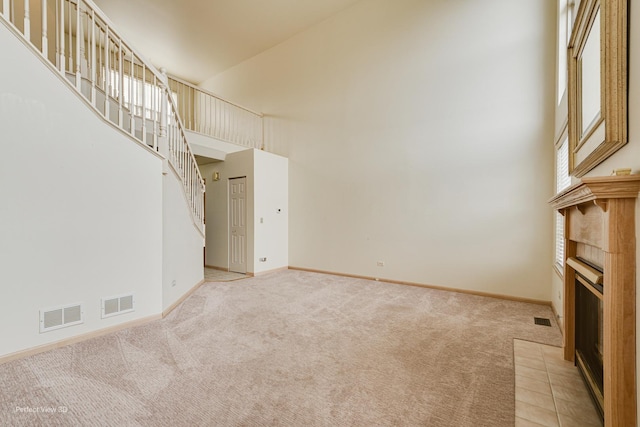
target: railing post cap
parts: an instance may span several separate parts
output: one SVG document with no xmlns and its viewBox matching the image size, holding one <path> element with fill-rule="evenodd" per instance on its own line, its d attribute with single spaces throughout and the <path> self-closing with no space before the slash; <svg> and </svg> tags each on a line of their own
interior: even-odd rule
<svg viewBox="0 0 640 427">
<path fill-rule="evenodd" d="M 166 87 L 167 85 L 168 87 L 168 79 L 167 72 L 166 68 L 162 67 L 160 69 L 159 67 L 160 74 L 161 72 L 160 78 Z"/>
</svg>

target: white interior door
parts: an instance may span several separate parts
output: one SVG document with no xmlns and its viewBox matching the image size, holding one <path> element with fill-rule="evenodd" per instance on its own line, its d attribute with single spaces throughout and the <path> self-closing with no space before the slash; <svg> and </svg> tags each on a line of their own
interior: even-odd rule
<svg viewBox="0 0 640 427">
<path fill-rule="evenodd" d="M 246 177 L 234 178 L 229 180 L 229 233 L 230 237 L 229 260 L 229 271 L 241 273 L 246 273 L 247 269 L 247 262 L 246 211 Z"/>
</svg>

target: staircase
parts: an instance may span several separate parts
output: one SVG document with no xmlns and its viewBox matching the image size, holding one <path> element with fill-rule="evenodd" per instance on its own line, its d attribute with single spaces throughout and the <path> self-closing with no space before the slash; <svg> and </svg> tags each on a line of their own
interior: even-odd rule
<svg viewBox="0 0 640 427">
<path fill-rule="evenodd" d="M 120 36 L 106 16 L 89 0 L 2 0 L 0 20 L 37 53 L 41 60 L 55 72 L 59 73 L 73 90 L 77 91 L 86 103 L 108 122 L 122 130 L 138 143 L 162 155 L 180 178 L 194 224 L 204 236 L 204 195 L 205 187 L 193 154 L 187 141 L 177 107 L 168 85 L 168 77 L 147 61 Z"/>
</svg>

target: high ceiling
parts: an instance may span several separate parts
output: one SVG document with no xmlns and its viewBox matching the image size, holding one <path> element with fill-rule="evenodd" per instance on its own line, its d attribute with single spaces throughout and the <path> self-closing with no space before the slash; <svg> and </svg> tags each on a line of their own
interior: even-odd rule
<svg viewBox="0 0 640 427">
<path fill-rule="evenodd" d="M 159 0 L 95 0 L 96 4 L 103 10 L 119 31 L 131 45 L 156 66 L 166 68 L 169 73 L 196 84 L 249 58 L 279 43 L 357 2 L 358 0 Z"/>
</svg>

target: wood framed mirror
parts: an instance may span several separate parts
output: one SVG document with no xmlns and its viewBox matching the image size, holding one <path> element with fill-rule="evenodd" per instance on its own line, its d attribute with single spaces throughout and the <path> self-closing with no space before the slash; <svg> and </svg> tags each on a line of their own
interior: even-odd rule
<svg viewBox="0 0 640 427">
<path fill-rule="evenodd" d="M 581 177 L 627 143 L 628 123 L 628 62 L 627 58 L 628 32 L 628 0 L 581 0 L 568 47 L 568 58 L 569 168 L 572 176 Z"/>
</svg>

